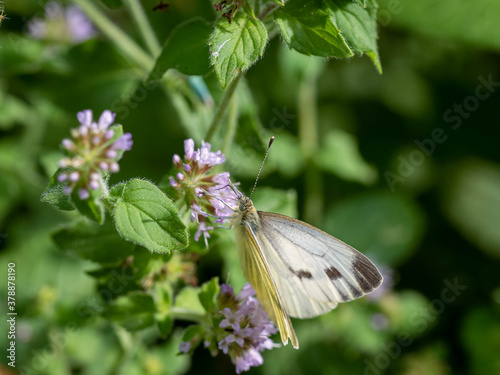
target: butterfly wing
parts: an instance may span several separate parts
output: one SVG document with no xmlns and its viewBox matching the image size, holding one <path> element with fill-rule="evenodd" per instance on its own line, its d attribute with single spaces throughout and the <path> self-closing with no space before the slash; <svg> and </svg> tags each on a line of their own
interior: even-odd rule
<svg viewBox="0 0 500 375">
<path fill-rule="evenodd" d="M 339 302 L 344 302 L 356 299 L 371 292 L 382 283 L 382 276 L 374 264 L 365 256 L 350 246 L 330 235 L 304 222 L 278 214 L 258 211 L 260 222 L 257 233 L 254 234 L 275 286 L 283 307 L 290 317 L 307 318 L 317 316 L 327 312 L 335 308 Z"/>
<path fill-rule="evenodd" d="M 282 300 L 275 283 L 275 279 L 271 273 L 269 265 L 264 255 L 256 235 L 257 227 L 252 220 L 247 219 L 235 226 L 235 230 L 241 264 L 245 277 L 256 291 L 257 297 L 264 309 L 272 320 L 277 324 L 282 340 L 286 346 L 290 337 L 293 347 L 298 349 L 298 340 L 289 317 L 286 310 L 283 306 Z M 256 217 L 257 213 L 254 208 L 252 214 Z"/>
</svg>

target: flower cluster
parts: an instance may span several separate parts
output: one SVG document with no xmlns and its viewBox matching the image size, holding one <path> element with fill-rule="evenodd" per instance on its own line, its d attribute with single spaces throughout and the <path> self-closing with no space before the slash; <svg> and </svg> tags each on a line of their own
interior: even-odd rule
<svg viewBox="0 0 500 375">
<path fill-rule="evenodd" d="M 28 31 L 31 36 L 37 39 L 42 39 L 62 42 L 77 43 L 83 42 L 95 36 L 96 32 L 92 23 L 77 6 L 71 5 L 65 8 L 59 2 L 51 1 L 45 6 L 45 18 L 35 18 L 30 21 L 28 25 Z"/>
<path fill-rule="evenodd" d="M 223 284 L 221 287 L 221 298 L 230 301 L 234 299 L 237 303 L 237 309 L 229 307 L 225 307 L 220 312 L 224 317 L 219 326 L 225 330 L 225 337 L 218 342 L 218 347 L 224 354 L 228 354 L 235 365 L 238 374 L 243 371 L 247 371 L 252 367 L 256 367 L 263 364 L 263 359 L 261 353 L 266 349 L 271 350 L 276 344 L 268 337 L 277 332 L 274 325 L 258 301 L 255 297 L 255 292 L 250 284 L 245 284 L 240 293 L 235 297 L 233 297 L 234 293 L 233 288 L 228 285 Z"/>
<path fill-rule="evenodd" d="M 214 341 L 217 348 L 229 356 L 236 367 L 236 374 L 264 364 L 261 352 L 267 349 L 270 350 L 279 345 L 274 343 L 269 336 L 277 332 L 276 328 L 258 301 L 255 297 L 255 292 L 249 284 L 245 284 L 240 293 L 235 295 L 232 287 L 226 284 L 222 284 L 219 296 L 219 310 L 214 313 L 212 318 L 219 323 L 215 332 L 205 332 L 205 347 L 210 348 Z M 184 353 L 188 353 L 202 338 L 196 336 L 193 340 L 179 343 L 179 350 Z M 212 354 L 217 355 L 217 349 L 213 349 Z"/>
<path fill-rule="evenodd" d="M 71 131 L 72 139 L 64 139 L 61 144 L 70 156 L 61 160 L 59 166 L 68 170 L 58 175 L 58 182 L 67 182 L 64 191 L 68 195 L 77 187 L 79 196 L 83 200 L 89 198 L 91 190 L 98 190 L 102 185 L 102 178 L 105 173 L 116 173 L 120 169 L 117 161 L 121 158 L 123 151 L 130 150 L 133 144 L 131 133 L 126 133 L 117 138 L 114 130 L 109 128 L 114 122 L 115 114 L 107 110 L 102 113 L 97 123 L 93 121 L 92 110 L 85 110 L 78 113 L 77 117 L 80 123 L 80 127 Z"/>
<path fill-rule="evenodd" d="M 221 151 L 211 152 L 211 145 L 203 141 L 200 149 L 195 150 L 195 145 L 193 139 L 188 139 L 184 141 L 185 156 L 183 162 L 178 154 L 173 156 L 173 162 L 177 170 L 176 176 L 170 178 L 170 185 L 178 190 L 183 196 L 185 202 L 191 209 L 191 221 L 199 223 L 195 237 L 196 242 L 203 235 L 206 243 L 209 236 L 209 230 L 214 228 L 208 221 L 209 216 L 216 216 L 214 223 L 224 224 L 226 220 L 232 213 L 232 209 L 237 203 L 237 196 L 234 190 L 235 188 L 230 184 L 229 173 L 225 172 L 217 174 L 208 174 L 213 167 L 224 162 L 225 158 Z"/>
</svg>

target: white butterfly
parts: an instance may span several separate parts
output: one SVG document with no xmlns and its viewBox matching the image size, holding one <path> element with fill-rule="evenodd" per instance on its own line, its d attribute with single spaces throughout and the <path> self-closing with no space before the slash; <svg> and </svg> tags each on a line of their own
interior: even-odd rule
<svg viewBox="0 0 500 375">
<path fill-rule="evenodd" d="M 299 343 L 291 322 L 290 317 L 309 318 L 323 314 L 335 308 L 338 303 L 350 301 L 366 295 L 381 285 L 383 278 L 376 266 L 365 256 L 350 246 L 330 235 L 304 222 L 280 214 L 257 211 L 249 197 L 239 195 L 239 209 L 233 219 L 240 260 L 244 275 L 256 291 L 257 297 L 264 309 L 279 328 L 282 341 L 286 346 L 289 338 L 294 348 L 299 348 Z"/>
</svg>

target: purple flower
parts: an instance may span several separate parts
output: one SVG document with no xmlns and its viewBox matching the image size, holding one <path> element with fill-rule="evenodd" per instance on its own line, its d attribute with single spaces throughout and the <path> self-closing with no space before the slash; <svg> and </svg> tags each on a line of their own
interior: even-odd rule
<svg viewBox="0 0 500 375">
<path fill-rule="evenodd" d="M 212 152 L 210 143 L 202 142 L 201 148 L 195 149 L 194 139 L 186 139 L 184 143 L 184 162 L 179 155 L 173 155 L 173 163 L 177 170 L 175 177 L 170 177 L 170 185 L 178 190 L 179 194 L 183 196 L 182 202 L 188 202 L 191 209 L 191 221 L 199 224 L 195 236 L 197 242 L 202 235 L 208 247 L 207 239 L 210 238 L 209 231 L 215 227 L 211 223 L 225 224 L 227 218 L 231 216 L 238 203 L 237 195 L 235 193 L 235 188 L 231 185 L 229 172 L 210 174 L 211 169 L 215 166 L 224 163 L 225 157 L 221 151 Z M 215 217 L 214 221 L 210 217 Z"/>
<path fill-rule="evenodd" d="M 30 21 L 28 25 L 28 31 L 31 36 L 37 39 L 41 39 L 74 44 L 82 42 L 92 38 L 96 35 L 96 30 L 91 22 L 77 6 L 71 5 L 65 8 L 58 1 L 51 1 L 45 6 L 45 18 L 35 18 Z"/>
<path fill-rule="evenodd" d="M 78 187 L 79 198 L 83 200 L 88 199 L 91 191 L 95 191 L 103 186 L 103 175 L 109 172 L 113 173 L 119 171 L 119 166 L 117 162 L 121 157 L 123 152 L 131 149 L 133 143 L 131 133 L 126 133 L 114 140 L 115 131 L 109 128 L 114 122 L 115 114 L 106 109 L 102 114 L 97 122 L 93 122 L 92 110 L 83 110 L 76 115 L 80 124 L 79 128 L 71 129 L 72 139 L 64 139 L 61 144 L 69 156 L 61 160 L 59 164 L 60 168 L 68 168 L 65 172 L 58 175 L 58 181 L 68 183 L 64 190 L 68 194 Z"/>
<path fill-rule="evenodd" d="M 255 292 L 252 287 L 247 283 L 239 294 L 235 297 L 232 287 L 224 284 L 221 287 L 221 293 L 219 297 L 219 304 L 226 305 L 220 312 L 223 318 L 219 325 L 222 330 L 219 334 L 218 348 L 225 354 L 229 355 L 232 361 L 236 366 L 236 371 L 238 374 L 244 371 L 248 371 L 252 367 L 260 366 L 264 361 L 260 353 L 267 349 L 271 349 L 276 346 L 269 336 L 276 333 L 276 328 L 258 301 L 254 296 Z"/>
<path fill-rule="evenodd" d="M 181 342 L 179 345 L 179 351 L 183 353 L 188 353 L 191 348 L 191 343 L 189 342 Z"/>
</svg>

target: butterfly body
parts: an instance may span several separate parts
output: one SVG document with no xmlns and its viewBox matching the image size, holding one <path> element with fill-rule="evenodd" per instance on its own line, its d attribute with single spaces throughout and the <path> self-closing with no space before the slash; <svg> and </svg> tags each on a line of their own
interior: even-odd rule
<svg viewBox="0 0 500 375">
<path fill-rule="evenodd" d="M 283 343 L 288 344 L 288 338 L 297 349 L 299 344 L 291 322 L 290 317 L 309 318 L 323 314 L 335 308 L 338 303 L 356 299 L 372 291 L 382 283 L 382 275 L 369 259 L 350 246 L 322 231 L 304 222 L 279 214 L 257 211 L 248 197 L 241 196 L 238 210 L 233 220 L 240 259 L 244 275 L 256 291 L 257 297 L 272 320 L 277 324 Z"/>
</svg>

